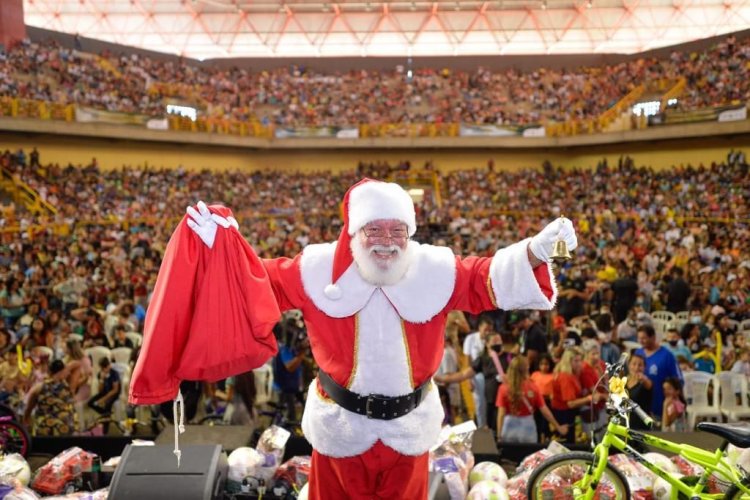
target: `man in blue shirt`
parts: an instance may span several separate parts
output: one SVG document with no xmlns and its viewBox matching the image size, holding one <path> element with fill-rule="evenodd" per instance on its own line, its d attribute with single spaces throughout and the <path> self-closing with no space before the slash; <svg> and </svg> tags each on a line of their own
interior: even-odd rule
<svg viewBox="0 0 750 500">
<path fill-rule="evenodd" d="M 670 377 L 676 377 L 683 381 L 683 378 L 675 357 L 669 350 L 659 344 L 656 338 L 656 334 L 654 328 L 649 325 L 642 325 L 638 327 L 637 336 L 642 348 L 636 350 L 636 354 L 641 355 L 646 361 L 645 373 L 653 383 L 651 413 L 661 419 L 664 397 L 663 388 L 663 384 L 666 379 Z"/>
</svg>

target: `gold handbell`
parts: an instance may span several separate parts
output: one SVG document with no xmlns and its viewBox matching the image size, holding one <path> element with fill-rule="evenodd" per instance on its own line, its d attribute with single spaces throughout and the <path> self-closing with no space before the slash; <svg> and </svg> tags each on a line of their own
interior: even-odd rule
<svg viewBox="0 0 750 500">
<path fill-rule="evenodd" d="M 551 257 L 551 259 L 554 263 L 559 264 L 566 261 L 571 260 L 572 257 L 568 249 L 566 242 L 562 240 L 558 240 L 555 244 Z"/>
</svg>

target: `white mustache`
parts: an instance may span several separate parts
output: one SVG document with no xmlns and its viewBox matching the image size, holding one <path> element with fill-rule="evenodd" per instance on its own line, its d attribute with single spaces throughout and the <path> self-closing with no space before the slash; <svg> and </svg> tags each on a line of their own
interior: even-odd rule
<svg viewBox="0 0 750 500">
<path fill-rule="evenodd" d="M 368 253 L 371 254 L 378 252 L 383 253 L 391 253 L 395 252 L 399 257 L 403 251 L 399 246 L 395 245 L 374 245 L 369 249 Z"/>
</svg>

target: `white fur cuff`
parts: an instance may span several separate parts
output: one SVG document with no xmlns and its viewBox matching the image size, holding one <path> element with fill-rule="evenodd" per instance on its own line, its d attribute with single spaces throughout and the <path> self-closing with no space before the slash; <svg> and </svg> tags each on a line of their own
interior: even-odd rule
<svg viewBox="0 0 750 500">
<path fill-rule="evenodd" d="M 517 309 L 528 309 L 549 310 L 553 308 L 557 299 L 557 289 L 550 265 L 547 265 L 550 283 L 553 291 L 552 298 L 548 299 L 539 286 L 528 258 L 527 250 L 530 238 L 496 251 L 490 266 L 490 279 L 493 291 L 499 308 L 506 310 Z"/>
</svg>

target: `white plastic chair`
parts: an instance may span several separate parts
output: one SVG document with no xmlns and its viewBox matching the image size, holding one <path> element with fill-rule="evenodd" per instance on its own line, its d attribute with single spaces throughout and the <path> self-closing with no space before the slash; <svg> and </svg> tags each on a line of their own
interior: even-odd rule
<svg viewBox="0 0 750 500">
<path fill-rule="evenodd" d="M 660 311 L 655 311 L 651 313 L 652 320 L 657 321 L 655 320 L 660 320 L 669 323 L 673 322 L 676 318 L 675 314 L 671 312 L 664 310 L 658 310 Z"/>
<path fill-rule="evenodd" d="M 116 363 L 120 363 L 129 366 L 132 350 L 131 348 L 127 347 L 119 347 L 111 350 L 112 360 Z"/>
<path fill-rule="evenodd" d="M 133 344 L 134 348 L 139 348 L 142 344 L 143 337 L 140 333 L 136 332 L 127 332 L 126 335 L 127 338 L 130 339 Z"/>
<path fill-rule="evenodd" d="M 683 324 L 689 321 L 689 316 L 690 312 L 688 311 L 680 311 L 675 314 L 675 318 L 678 322 L 682 322 Z"/>
<path fill-rule="evenodd" d="M 629 353 L 642 347 L 640 343 L 633 341 L 622 341 L 623 345 L 625 349 L 625 351 Z"/>
<path fill-rule="evenodd" d="M 695 427 L 696 423 L 699 418 L 704 418 L 718 421 L 722 421 L 722 413 L 720 409 L 720 385 L 717 377 L 705 372 L 695 371 L 695 372 L 684 372 L 684 396 L 688 403 L 686 409 L 688 421 L 688 431 L 692 431 Z M 711 402 L 709 402 L 709 391 L 713 389 L 713 396 Z"/>
<path fill-rule="evenodd" d="M 729 421 L 736 421 L 750 417 L 750 402 L 748 398 L 748 384 L 747 377 L 743 374 L 728 372 L 725 371 L 718 374 L 721 390 L 721 404 L 720 406 L 722 414 L 727 417 Z M 737 396 L 740 395 L 740 403 L 737 403 Z"/>
<path fill-rule="evenodd" d="M 273 379 L 274 381 L 272 365 L 268 363 L 252 371 L 254 373 L 256 391 L 255 405 L 261 405 L 267 403 L 271 400 L 272 395 Z"/>
<path fill-rule="evenodd" d="M 78 342 L 82 344 L 84 340 L 84 339 L 83 335 L 78 334 L 74 333 L 69 333 L 67 336 L 68 339 L 74 339 L 78 341 Z"/>
<path fill-rule="evenodd" d="M 84 353 L 91 358 L 92 362 L 92 394 L 98 393 L 98 378 L 100 371 L 99 363 L 102 358 L 106 357 L 111 358 L 111 353 L 109 348 L 101 346 L 96 346 L 85 349 Z"/>
<path fill-rule="evenodd" d="M 581 333 L 581 329 L 576 327 L 569 326 L 565 328 L 568 333 L 574 333 L 578 335 L 580 338 Z"/>
<path fill-rule="evenodd" d="M 130 367 L 128 363 L 113 362 L 112 369 L 116 371 L 120 377 L 120 393 L 112 408 L 112 418 L 117 421 L 125 420 L 126 416 L 125 410 L 127 406 L 128 393 L 130 378 Z"/>
<path fill-rule="evenodd" d="M 661 343 L 664 339 L 667 331 L 671 323 L 670 323 L 662 319 L 653 318 L 652 325 L 655 331 L 656 335 L 656 339 Z"/>
<path fill-rule="evenodd" d="M 42 357 L 46 357 L 50 363 L 54 358 L 54 353 L 53 349 L 46 346 L 37 346 L 32 349 L 32 352 L 38 356 Z"/>
<path fill-rule="evenodd" d="M 750 331 L 750 319 L 746 319 L 742 321 L 741 320 L 739 327 L 740 331 Z"/>
</svg>

